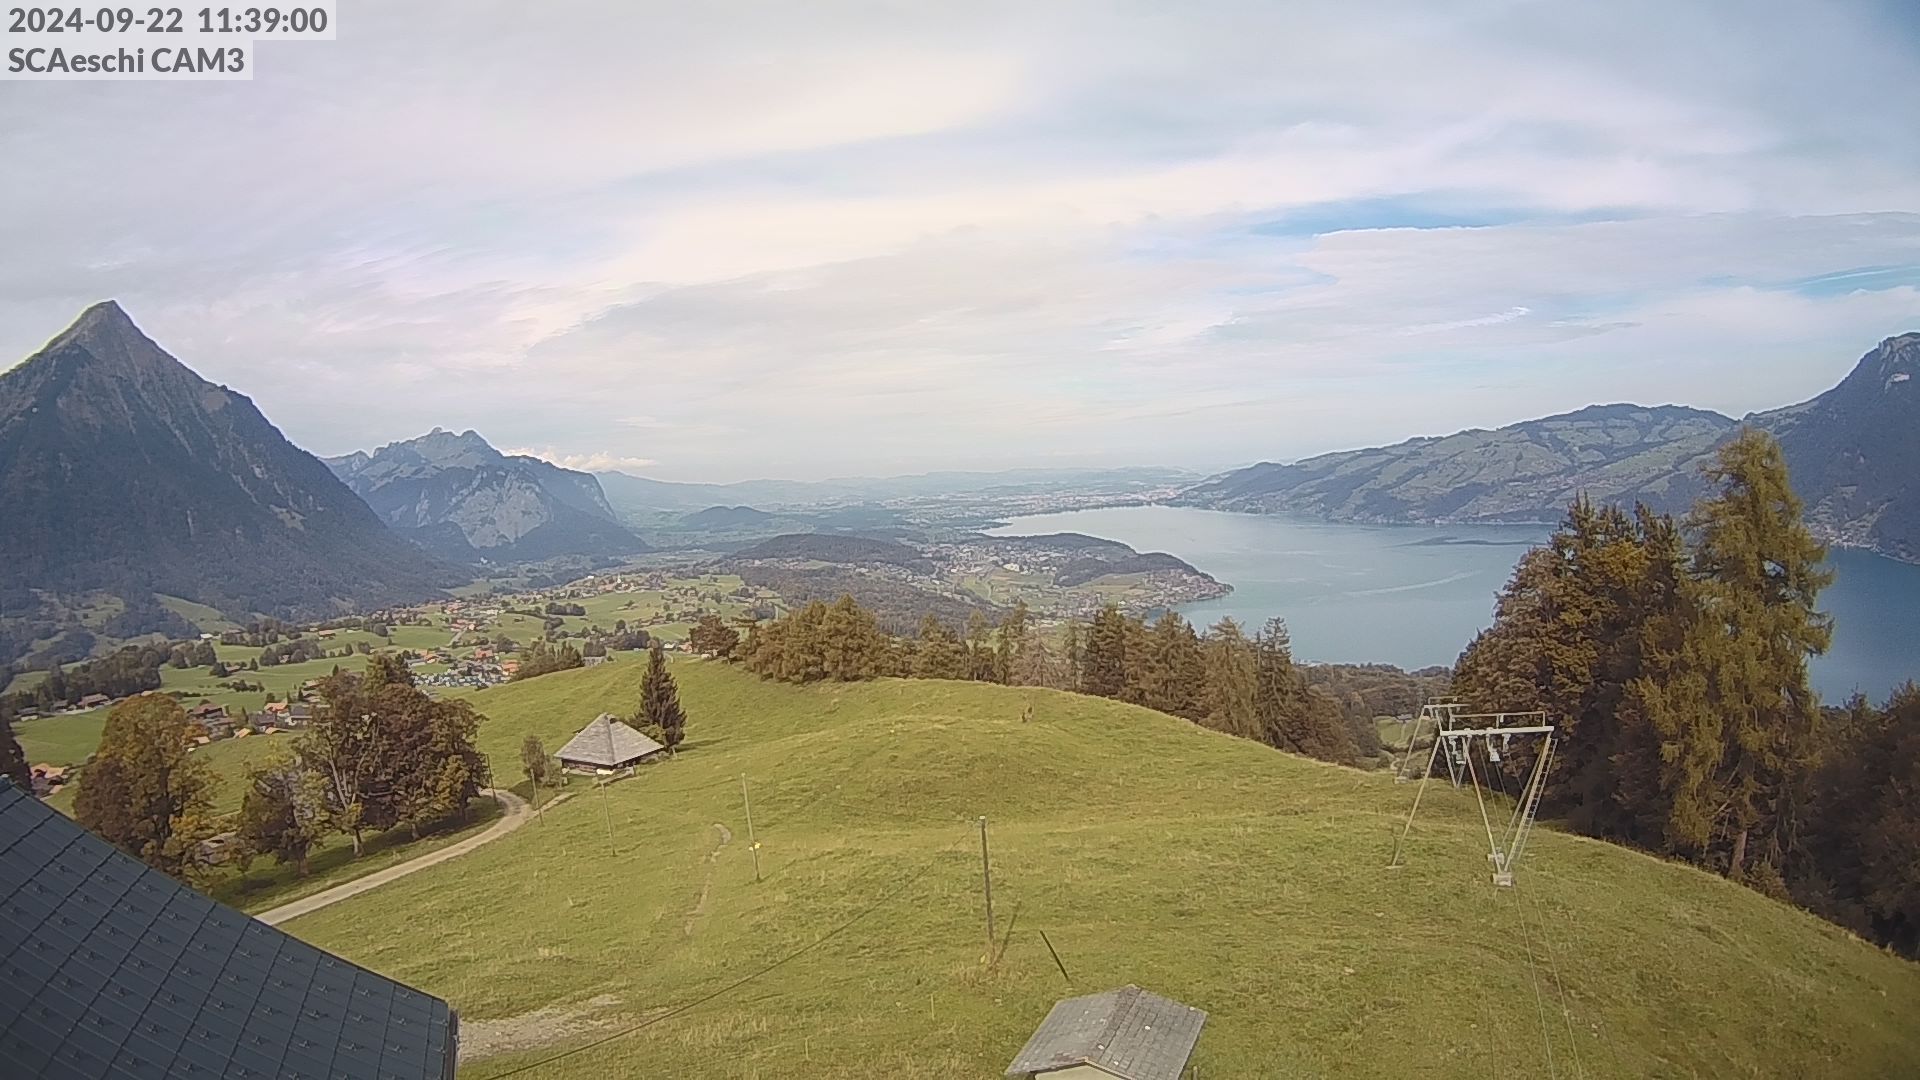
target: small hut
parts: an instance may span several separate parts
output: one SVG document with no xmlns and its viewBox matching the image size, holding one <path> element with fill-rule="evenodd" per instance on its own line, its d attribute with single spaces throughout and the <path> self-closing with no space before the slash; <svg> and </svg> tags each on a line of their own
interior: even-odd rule
<svg viewBox="0 0 1920 1080">
<path fill-rule="evenodd" d="M 1180 1080 L 1208 1015 L 1203 1011 L 1130 985 L 1113 991 L 1058 1001 L 1005 1073 L 1019 1080 Z"/>
<path fill-rule="evenodd" d="M 589 773 L 626 769 L 665 751 L 665 747 L 610 714 L 603 713 L 586 726 L 562 747 L 555 755 L 564 769 Z"/>
</svg>

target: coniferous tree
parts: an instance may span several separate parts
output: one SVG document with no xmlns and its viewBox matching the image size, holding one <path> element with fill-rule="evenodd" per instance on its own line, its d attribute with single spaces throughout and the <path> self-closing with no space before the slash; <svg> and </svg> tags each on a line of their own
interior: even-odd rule
<svg viewBox="0 0 1920 1080">
<path fill-rule="evenodd" d="M 915 652 L 913 675 L 920 678 L 963 679 L 968 676 L 968 658 L 965 647 L 948 626 L 929 612 L 922 619 L 919 632 L 918 646 Z"/>
<path fill-rule="evenodd" d="M 1826 550 L 1808 533 L 1777 442 L 1764 432 L 1747 428 L 1720 449 L 1706 474 L 1717 490 L 1697 507 L 1689 522 L 1698 533 L 1692 569 L 1704 588 L 1703 609 L 1718 637 L 1710 644 L 1717 654 L 1711 682 L 1725 726 L 1724 754 L 1714 787 L 1727 806 L 1714 831 L 1729 842 L 1727 873 L 1745 876 L 1750 842 L 1761 842 L 1760 858 L 1778 874 L 1794 825 L 1793 779 L 1810 770 L 1818 739 L 1819 707 L 1808 681 L 1807 658 L 1823 653 L 1831 642 L 1831 619 L 1814 608 L 1818 595 L 1834 576 L 1823 564 Z"/>
<path fill-rule="evenodd" d="M 1211 728 L 1244 738 L 1259 739 L 1260 732 L 1254 709 L 1255 662 L 1251 644 L 1236 621 L 1228 617 L 1212 626 L 1202 645 L 1206 674 L 1203 722 Z"/>
<path fill-rule="evenodd" d="M 643 725 L 654 725 L 662 732 L 661 742 L 672 756 L 684 737 L 686 717 L 678 698 L 677 687 L 668 668 L 663 648 L 656 640 L 649 650 L 648 665 L 642 681 L 642 698 L 639 719 Z"/>
<path fill-rule="evenodd" d="M 995 681 L 996 668 L 994 648 L 991 639 L 991 628 L 984 615 L 977 610 L 971 612 L 968 619 L 966 649 L 967 653 L 967 678 L 974 681 Z"/>
<path fill-rule="evenodd" d="M 1080 690 L 1090 695 L 1113 698 L 1120 698 L 1128 686 L 1127 621 L 1114 604 L 1108 604 L 1095 614 L 1086 634 L 1081 671 Z"/>
<path fill-rule="evenodd" d="M 1205 716 L 1207 708 L 1206 665 L 1199 641 L 1190 624 L 1177 613 L 1168 611 L 1158 619 L 1151 630 L 1141 663 L 1144 691 L 1142 705 L 1191 720 L 1198 720 Z"/>
<path fill-rule="evenodd" d="M 1003 619 L 998 629 L 998 638 L 995 648 L 993 671 L 993 681 L 1005 684 L 1016 682 L 1015 674 L 1023 665 L 1026 652 L 1030 645 L 1030 612 L 1024 600 L 1016 600 L 1014 606 Z"/>
<path fill-rule="evenodd" d="M 23 791 L 29 793 L 33 792 L 30 766 L 16 738 L 12 724 L 13 715 L 11 702 L 6 697 L 0 697 L 0 776 L 11 781 Z"/>
</svg>

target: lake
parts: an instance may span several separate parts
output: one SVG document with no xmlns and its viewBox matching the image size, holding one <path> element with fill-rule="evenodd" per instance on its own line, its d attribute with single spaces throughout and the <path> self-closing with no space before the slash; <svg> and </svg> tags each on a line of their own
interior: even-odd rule
<svg viewBox="0 0 1920 1080">
<path fill-rule="evenodd" d="M 1544 540 L 1550 530 L 1540 526 L 1366 526 L 1279 515 L 1249 515 L 1177 507 L 1138 506 L 1026 516 L 992 531 L 996 536 L 1076 532 L 1176 555 L 1235 589 L 1226 597 L 1182 606 L 1180 612 L 1201 628 L 1228 615 L 1253 629 L 1276 614 L 1287 621 L 1298 658 L 1326 662 L 1386 662 L 1408 668 L 1452 664 L 1477 632 L 1490 624 L 1494 598 L 1527 548 Z M 1825 701 L 1838 702 L 1858 688 L 1877 702 L 1907 678 L 1920 681 L 1920 567 L 1857 551 L 1835 550 L 1828 556 L 1837 578 L 1820 600 L 1837 622 L 1832 650 L 1812 663 L 1812 680 Z"/>
</svg>

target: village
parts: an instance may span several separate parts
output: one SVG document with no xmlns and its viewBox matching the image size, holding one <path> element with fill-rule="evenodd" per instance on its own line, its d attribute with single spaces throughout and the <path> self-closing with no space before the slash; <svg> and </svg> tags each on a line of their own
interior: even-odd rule
<svg viewBox="0 0 1920 1080">
<path fill-rule="evenodd" d="M 736 619 L 755 611 L 778 611 L 776 597 L 724 575 L 679 576 L 657 569 L 601 571 L 554 588 L 469 596 L 303 626 L 270 623 L 209 627 L 193 642 L 165 643 L 175 654 L 212 662 L 190 666 L 157 664 L 157 689 L 179 699 L 192 722 L 192 752 L 249 757 L 259 751 L 225 750 L 226 745 L 300 731 L 324 708 L 320 682 L 336 668 L 356 672 L 373 653 L 393 653 L 405 663 L 417 687 L 431 695 L 455 691 L 478 691 L 510 682 L 520 673 L 523 653 L 532 645 L 572 645 L 586 668 L 608 663 L 658 640 L 667 652 L 683 651 L 689 627 L 704 614 Z M 124 695 L 90 692 L 16 708 L 16 730 L 29 756 L 35 794 L 64 806 L 76 775 L 91 754 L 104 713 Z M 6 690 L 31 689 L 44 679 L 27 679 Z"/>
</svg>

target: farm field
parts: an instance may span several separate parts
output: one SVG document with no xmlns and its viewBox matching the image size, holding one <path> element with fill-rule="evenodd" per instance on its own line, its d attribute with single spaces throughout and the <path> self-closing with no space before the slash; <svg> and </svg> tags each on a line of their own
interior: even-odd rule
<svg viewBox="0 0 1920 1080">
<path fill-rule="evenodd" d="M 639 1074 L 686 1077 L 998 1076 L 1056 998 L 1134 982 L 1211 1012 L 1194 1061 L 1201 1076 L 1900 1076 L 1920 1054 L 1920 970 L 1806 914 L 1690 868 L 1542 829 L 1509 891 L 1489 885 L 1481 823 L 1471 797 L 1431 787 L 1401 870 L 1383 869 L 1414 790 L 1383 775 L 1321 765 L 1118 703 L 1035 689 L 906 680 L 799 688 L 762 682 L 717 662 L 675 662 L 691 721 L 681 756 L 559 806 L 538 822 L 469 855 L 287 924 L 300 937 L 452 1000 L 462 1014 L 464 1077 L 486 1079 L 579 1048 L 524 1075 L 585 1078 Z M 641 665 L 607 665 L 471 693 L 497 770 L 532 732 L 553 749 L 599 711 L 632 712 Z M 977 816 L 989 817 L 999 963 L 987 965 Z M 750 782 L 761 879 L 757 881 L 739 794 L 742 773 Z"/>
</svg>

